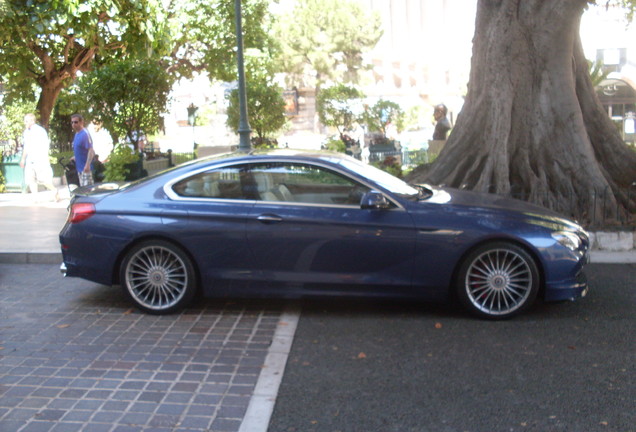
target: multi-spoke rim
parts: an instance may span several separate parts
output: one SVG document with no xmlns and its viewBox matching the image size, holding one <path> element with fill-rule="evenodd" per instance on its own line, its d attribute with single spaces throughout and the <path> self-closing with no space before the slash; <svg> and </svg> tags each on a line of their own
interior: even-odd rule
<svg viewBox="0 0 636 432">
<path fill-rule="evenodd" d="M 525 258 L 513 251 L 506 249 L 493 249 L 480 254 L 471 264 L 466 274 L 465 286 L 470 302 L 479 310 L 490 315 L 506 315 L 523 306 L 531 294 L 534 281 L 530 265 Z"/>
<path fill-rule="evenodd" d="M 128 261 L 125 272 L 125 280 L 126 286 L 131 295 L 143 306 L 149 309 L 160 311 L 174 306 L 181 300 L 186 293 L 189 281 L 186 265 L 182 259 L 168 248 L 159 246 L 147 246 L 136 252 Z"/>
</svg>

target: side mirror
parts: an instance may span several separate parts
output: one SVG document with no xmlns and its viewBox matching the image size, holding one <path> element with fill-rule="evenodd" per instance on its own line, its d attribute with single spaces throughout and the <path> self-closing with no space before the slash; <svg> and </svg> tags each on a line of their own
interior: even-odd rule
<svg viewBox="0 0 636 432">
<path fill-rule="evenodd" d="M 362 209 L 386 209 L 390 208 L 390 203 L 386 197 L 381 193 L 377 191 L 370 191 L 365 194 L 362 198 L 360 203 Z"/>
</svg>

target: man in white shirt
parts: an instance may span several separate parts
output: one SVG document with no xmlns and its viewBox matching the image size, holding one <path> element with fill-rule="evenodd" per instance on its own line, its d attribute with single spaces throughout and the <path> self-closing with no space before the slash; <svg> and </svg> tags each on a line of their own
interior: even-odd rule
<svg viewBox="0 0 636 432">
<path fill-rule="evenodd" d="M 35 122 L 35 115 L 31 113 L 24 116 L 25 129 L 23 135 L 23 150 L 20 165 L 24 170 L 24 176 L 25 182 L 29 187 L 31 193 L 37 193 L 40 184 L 49 190 L 55 192 L 55 199 L 57 199 L 57 190 L 53 185 L 53 174 L 49 158 L 49 152 L 50 142 L 46 130 Z"/>
</svg>

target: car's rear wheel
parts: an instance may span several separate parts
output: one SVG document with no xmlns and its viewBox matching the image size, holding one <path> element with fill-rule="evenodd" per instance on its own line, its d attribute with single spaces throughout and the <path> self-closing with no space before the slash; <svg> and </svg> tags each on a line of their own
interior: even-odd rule
<svg viewBox="0 0 636 432">
<path fill-rule="evenodd" d="M 195 273 L 190 259 L 180 248 L 168 242 L 159 240 L 149 240 L 135 246 L 124 257 L 120 271 L 120 280 L 125 292 L 141 310 L 154 314 L 167 314 L 178 310 L 189 304 L 196 291 Z"/>
<path fill-rule="evenodd" d="M 514 244 L 502 242 L 483 245 L 469 254 L 461 265 L 457 282 L 457 292 L 459 300 L 471 312 L 481 317 L 491 319 L 504 319 L 519 314 L 533 303 L 539 290 L 539 271 L 533 258 L 522 248 Z"/>
</svg>

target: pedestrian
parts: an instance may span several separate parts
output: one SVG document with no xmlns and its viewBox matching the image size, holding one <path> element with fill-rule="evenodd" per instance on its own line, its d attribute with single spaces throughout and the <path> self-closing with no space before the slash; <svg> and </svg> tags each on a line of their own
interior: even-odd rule
<svg viewBox="0 0 636 432">
<path fill-rule="evenodd" d="M 90 125 L 86 128 L 90 135 L 93 145 L 95 156 L 100 162 L 105 163 L 113 150 L 113 140 L 108 130 L 103 127 L 103 123 L 97 119 L 93 119 Z"/>
<path fill-rule="evenodd" d="M 433 135 L 433 140 L 447 140 L 447 133 L 451 128 L 450 122 L 447 118 L 447 108 L 444 104 L 440 104 L 434 107 L 434 118 L 436 121 L 436 123 Z"/>
<path fill-rule="evenodd" d="M 95 155 L 90 135 L 84 127 L 84 120 L 82 116 L 78 114 L 73 114 L 71 117 L 71 121 L 72 127 L 75 132 L 75 136 L 73 142 L 73 146 L 74 158 L 79 177 L 80 186 L 93 185 L 92 168 L 92 162 Z"/>
<path fill-rule="evenodd" d="M 38 193 L 38 188 L 41 183 L 48 190 L 55 191 L 54 200 L 58 199 L 57 189 L 53 186 L 53 173 L 49 158 L 50 142 L 46 130 L 41 126 L 36 123 L 35 114 L 29 113 L 24 116 L 25 129 L 23 135 L 23 149 L 20 163 L 20 167 L 24 169 L 24 179 L 30 190 L 34 194 Z"/>
</svg>

